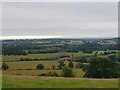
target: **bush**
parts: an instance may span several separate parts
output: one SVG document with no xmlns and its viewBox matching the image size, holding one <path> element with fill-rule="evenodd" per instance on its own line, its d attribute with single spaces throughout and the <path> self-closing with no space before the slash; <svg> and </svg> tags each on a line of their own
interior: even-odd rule
<svg viewBox="0 0 120 90">
<path fill-rule="evenodd" d="M 37 69 L 44 69 L 44 65 L 42 64 L 38 64 L 37 67 Z"/>
<path fill-rule="evenodd" d="M 73 77 L 74 76 L 73 73 L 72 69 L 70 67 L 64 66 L 62 70 L 62 76 L 65 77 Z"/>
<path fill-rule="evenodd" d="M 75 68 L 79 69 L 77 68 L 83 68 L 84 66 L 84 64 L 82 63 L 77 63 L 75 66 Z"/>
<path fill-rule="evenodd" d="M 58 64 L 59 62 L 58 68 L 61 69 L 63 69 L 61 68 L 65 66 L 64 61 L 59 61 Z"/>
<path fill-rule="evenodd" d="M 89 57 L 85 57 L 83 56 L 74 61 L 78 62 L 87 63 L 88 62 L 87 58 Z"/>
<path fill-rule="evenodd" d="M 68 65 L 70 68 L 74 68 L 74 66 L 72 61 L 70 61 Z"/>
<path fill-rule="evenodd" d="M 4 61 L 2 64 L 2 70 L 6 70 L 10 68 L 9 67 Z"/>
<path fill-rule="evenodd" d="M 112 61 L 117 61 L 117 55 L 109 55 L 109 59 L 114 60 Z"/>
</svg>

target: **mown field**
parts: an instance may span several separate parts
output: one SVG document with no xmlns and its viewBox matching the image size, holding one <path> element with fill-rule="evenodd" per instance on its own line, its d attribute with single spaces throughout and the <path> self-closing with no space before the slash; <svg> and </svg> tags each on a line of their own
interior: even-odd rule
<svg viewBox="0 0 120 90">
<path fill-rule="evenodd" d="M 118 88 L 118 79 L 95 79 L 79 78 L 71 78 L 55 77 L 40 77 L 36 76 L 38 77 L 34 76 L 18 76 L 10 75 L 8 76 L 3 76 L 3 86 L 1 87 L 6 88 L 29 88 L 27 87 L 32 88 Z"/>
</svg>

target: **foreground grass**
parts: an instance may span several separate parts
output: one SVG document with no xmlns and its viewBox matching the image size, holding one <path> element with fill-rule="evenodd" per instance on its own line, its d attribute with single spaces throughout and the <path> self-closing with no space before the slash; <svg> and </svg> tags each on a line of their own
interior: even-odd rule
<svg viewBox="0 0 120 90">
<path fill-rule="evenodd" d="M 94 79 L 78 78 L 71 78 L 55 77 L 44 77 L 28 76 L 14 76 L 10 75 L 12 76 L 3 76 L 3 84 L 2 84 L 3 86 L 1 87 L 6 88 L 118 88 L 118 80 L 116 79 Z"/>
</svg>

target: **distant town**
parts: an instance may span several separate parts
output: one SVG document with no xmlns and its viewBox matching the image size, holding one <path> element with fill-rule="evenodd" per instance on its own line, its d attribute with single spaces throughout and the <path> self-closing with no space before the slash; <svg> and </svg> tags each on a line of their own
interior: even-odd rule
<svg viewBox="0 0 120 90">
<path fill-rule="evenodd" d="M 118 50 L 119 38 L 102 39 L 64 39 L 58 38 L 55 38 L 51 39 L 21 39 L 7 40 L 3 40 L 2 43 L 3 49 L 2 51 L 3 55 L 13 55 L 26 54 L 24 55 L 29 54 L 34 54 L 45 53 L 49 53 L 66 52 L 81 52 L 79 51 L 87 52 L 91 52 L 97 50 Z"/>
</svg>

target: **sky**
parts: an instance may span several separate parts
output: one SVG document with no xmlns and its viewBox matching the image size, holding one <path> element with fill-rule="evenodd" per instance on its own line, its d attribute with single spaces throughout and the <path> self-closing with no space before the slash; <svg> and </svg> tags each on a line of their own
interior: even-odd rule
<svg viewBox="0 0 120 90">
<path fill-rule="evenodd" d="M 34 37 L 41 38 L 80 38 L 99 37 L 117 37 L 118 35 L 118 3 L 114 2 L 5 2 L 3 3 L 2 4 L 2 35 L 4 38 L 9 37 L 13 38 L 17 37 L 18 38 L 23 37 L 21 38 L 30 37 L 36 38 Z"/>
</svg>

